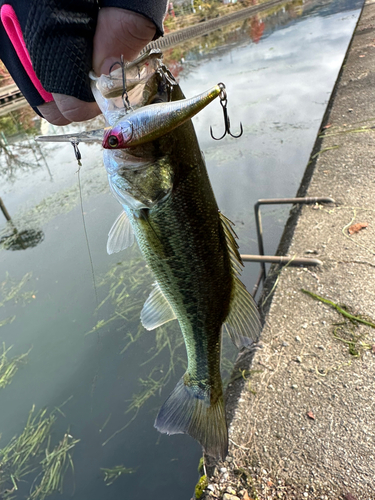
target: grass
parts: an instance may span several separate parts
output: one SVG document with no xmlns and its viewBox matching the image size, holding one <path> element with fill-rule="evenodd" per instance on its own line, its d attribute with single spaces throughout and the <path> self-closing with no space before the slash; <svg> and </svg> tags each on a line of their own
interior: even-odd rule
<svg viewBox="0 0 375 500">
<path fill-rule="evenodd" d="M 4 306 L 6 303 L 11 302 L 25 304 L 31 301 L 35 296 L 35 291 L 22 291 L 22 289 L 25 285 L 32 277 L 32 272 L 26 273 L 19 282 L 10 277 L 9 273 L 6 272 L 4 281 L 0 282 L 0 308 Z"/>
<path fill-rule="evenodd" d="M 355 329 L 361 324 L 375 329 L 375 323 L 370 319 L 365 318 L 359 315 L 355 315 L 349 312 L 348 307 L 344 305 L 340 305 L 330 300 L 320 296 L 312 292 L 302 289 L 301 291 L 315 299 L 332 307 L 344 317 L 344 322 L 337 324 L 333 331 L 333 335 L 335 339 L 347 345 L 348 346 L 349 354 L 354 357 L 360 357 L 363 352 L 367 350 L 375 350 L 375 344 L 371 344 L 365 341 L 366 334 L 356 334 Z"/>
<path fill-rule="evenodd" d="M 113 482 L 121 476 L 125 474 L 131 474 L 135 472 L 136 472 L 136 470 L 132 468 L 127 468 L 122 465 L 119 465 L 112 468 L 102 468 L 101 471 L 103 472 L 104 476 L 104 480 L 107 486 L 111 485 Z"/>
<path fill-rule="evenodd" d="M 3 351 L 0 355 L 0 388 L 3 388 L 10 384 L 20 365 L 24 363 L 30 351 L 21 355 L 8 359 L 7 355 L 10 350 L 12 346 L 6 349 L 4 342 L 3 344 Z"/>
<path fill-rule="evenodd" d="M 48 450 L 49 446 L 49 442 L 45 452 L 45 457 L 40 463 L 42 471 L 34 482 L 31 488 L 30 495 L 28 500 L 43 500 L 48 496 L 55 492 L 63 493 L 63 483 L 66 472 L 70 467 L 73 473 L 74 471 L 74 467 L 70 451 L 71 451 L 80 440 L 74 438 L 67 431 L 64 435 L 63 439 L 50 451 Z M 40 476 L 41 478 L 39 484 L 35 484 Z"/>
<path fill-rule="evenodd" d="M 52 426 L 56 419 L 54 414 L 47 415 L 46 409 L 40 411 L 35 414 L 35 407 L 33 406 L 30 412 L 24 429 L 18 437 L 13 437 L 5 448 L 0 449 L 0 489 L 4 489 L 10 482 L 16 485 L 25 476 L 36 470 L 37 466 L 34 460 L 42 452 L 50 434 Z"/>
<path fill-rule="evenodd" d="M 370 327 L 375 328 L 375 323 L 371 321 L 365 319 L 360 316 L 356 316 L 352 314 L 347 311 L 346 306 L 340 306 L 332 301 L 307 290 L 301 289 L 302 292 L 308 295 L 317 300 L 329 305 L 336 310 L 346 318 L 353 322 L 361 323 Z"/>
<path fill-rule="evenodd" d="M 57 491 L 62 492 L 64 476 L 69 467 L 74 471 L 71 454 L 71 450 L 79 441 L 71 436 L 68 431 L 60 442 L 50 451 L 50 445 L 52 428 L 56 421 L 56 411 L 48 414 L 46 408 L 35 413 L 34 405 L 29 413 L 26 424 L 21 434 L 12 438 L 8 444 L 0 450 L 0 498 L 10 500 L 12 494 L 19 489 L 19 484 L 27 476 L 38 471 L 38 473 L 32 484 L 28 500 L 43 500 L 51 494 Z M 56 410 L 61 411 L 58 407 Z"/>
</svg>

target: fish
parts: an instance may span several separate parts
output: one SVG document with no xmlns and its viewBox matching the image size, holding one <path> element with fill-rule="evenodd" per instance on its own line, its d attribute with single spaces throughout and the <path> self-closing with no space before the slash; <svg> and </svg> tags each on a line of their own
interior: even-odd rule
<svg viewBox="0 0 375 500">
<path fill-rule="evenodd" d="M 261 325 L 256 305 L 240 279 L 242 264 L 233 224 L 219 211 L 191 118 L 221 94 L 222 88 L 219 84 L 192 98 L 186 99 L 177 83 L 162 62 L 160 56 L 153 52 L 143 56 L 126 67 L 126 75 L 132 82 L 148 68 L 147 78 L 138 77 L 140 84 L 126 90 L 128 102 L 124 102 L 125 82 L 116 94 L 110 82 L 91 74 L 93 94 L 106 119 L 107 127 L 97 137 L 102 136 L 103 158 L 111 191 L 123 209 L 108 233 L 107 253 L 122 251 L 136 241 L 155 279 L 153 288 L 141 311 L 140 319 L 146 330 L 152 330 L 177 318 L 184 340 L 187 353 L 187 370 L 159 411 L 154 425 L 159 432 L 167 434 L 188 434 L 200 443 L 207 455 L 224 460 L 228 452 L 228 433 L 220 368 L 222 334 L 226 331 L 239 349 L 252 347 L 259 338 Z M 117 76 L 117 86 L 121 83 Z"/>
</svg>

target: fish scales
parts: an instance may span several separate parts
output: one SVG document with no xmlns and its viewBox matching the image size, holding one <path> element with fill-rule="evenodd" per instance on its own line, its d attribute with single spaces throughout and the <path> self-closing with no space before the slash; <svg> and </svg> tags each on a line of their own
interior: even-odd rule
<svg viewBox="0 0 375 500">
<path fill-rule="evenodd" d="M 220 331 L 229 311 L 231 293 L 233 286 L 233 276 L 231 263 L 217 206 L 201 153 L 198 148 L 192 149 L 191 145 L 197 144 L 191 123 L 186 123 L 173 132 L 174 142 L 178 147 L 176 152 L 171 151 L 169 134 L 162 139 L 169 151 L 169 159 L 174 169 L 173 189 L 169 198 L 163 203 L 147 211 L 142 218 L 135 215 L 132 222 L 140 248 L 160 287 L 175 313 L 182 329 L 188 354 L 188 371 L 191 381 L 207 380 L 211 387 L 216 387 L 210 397 L 216 399 L 215 391 L 221 392 L 221 384 L 218 377 L 220 356 Z"/>
</svg>

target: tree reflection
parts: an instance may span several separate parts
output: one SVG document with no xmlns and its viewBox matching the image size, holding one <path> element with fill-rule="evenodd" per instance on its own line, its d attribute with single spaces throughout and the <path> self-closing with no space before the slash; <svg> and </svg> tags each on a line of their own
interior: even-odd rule
<svg viewBox="0 0 375 500">
<path fill-rule="evenodd" d="M 34 111 L 27 106 L 19 110 L 10 112 L 5 115 L 0 117 L 0 173 L 6 180 L 10 181 L 14 180 L 17 172 L 22 171 L 26 171 L 44 166 L 47 170 L 52 181 L 52 175 L 40 144 L 34 140 L 34 136 L 40 133 L 40 119 L 36 117 Z M 35 162 L 30 162 L 29 156 L 31 152 Z"/>
<path fill-rule="evenodd" d="M 34 229 L 27 229 L 20 231 L 16 228 L 1 198 L 0 199 L 0 208 L 7 222 L 6 230 L 6 234 L 0 235 L 0 246 L 6 250 L 25 250 L 36 246 L 44 240 L 44 234 L 42 230 Z"/>
</svg>

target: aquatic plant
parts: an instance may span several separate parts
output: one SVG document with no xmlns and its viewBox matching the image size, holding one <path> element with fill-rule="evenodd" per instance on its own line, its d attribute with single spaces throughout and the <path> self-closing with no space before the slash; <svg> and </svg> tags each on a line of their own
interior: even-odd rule
<svg viewBox="0 0 375 500">
<path fill-rule="evenodd" d="M 5 320 L 0 321 L 0 329 L 3 326 L 7 325 L 5 324 L 10 324 L 15 320 L 16 316 L 11 316 L 4 319 Z"/>
<path fill-rule="evenodd" d="M 204 476 L 201 476 L 198 482 L 195 487 L 195 498 L 198 500 L 202 497 L 204 490 L 207 488 L 208 484 L 208 479 L 206 475 L 202 475 Z"/>
<path fill-rule="evenodd" d="M 73 473 L 74 471 L 74 467 L 70 451 L 80 440 L 74 438 L 67 431 L 64 435 L 63 439 L 58 443 L 52 451 L 49 451 L 49 442 L 45 452 L 46 457 L 39 463 L 42 467 L 42 471 L 32 485 L 30 492 L 29 500 L 43 500 L 48 496 L 55 492 L 63 493 L 63 485 L 64 477 L 70 466 Z M 40 475 L 41 477 L 39 484 L 35 484 Z"/>
<path fill-rule="evenodd" d="M 343 316 L 344 322 L 334 324 L 336 325 L 333 331 L 334 338 L 348 346 L 349 354 L 354 357 L 360 357 L 363 352 L 367 350 L 374 351 L 375 344 L 373 342 L 365 341 L 368 334 L 366 330 L 362 333 L 356 335 L 355 331 L 359 325 L 364 325 L 375 329 L 375 322 L 370 318 L 366 318 L 361 315 L 355 315 L 351 313 L 346 305 L 340 305 L 326 298 L 304 289 L 301 289 L 302 292 L 321 302 L 330 306 Z"/>
<path fill-rule="evenodd" d="M 135 472 L 136 472 L 136 470 L 132 468 L 127 468 L 122 465 L 119 465 L 112 468 L 101 468 L 102 473 L 103 471 L 104 476 L 104 480 L 107 486 L 111 485 L 113 482 L 121 476 L 125 474 L 131 474 Z"/>
<path fill-rule="evenodd" d="M 19 366 L 24 362 L 30 351 L 21 355 L 8 359 L 7 354 L 13 346 L 9 346 L 6 350 L 5 343 L 3 343 L 3 351 L 0 355 L 0 388 L 3 388 L 10 384 L 14 376 L 17 371 Z"/>
<path fill-rule="evenodd" d="M 47 409 L 41 410 L 34 415 L 35 407 L 34 405 L 29 413 L 25 428 L 20 435 L 12 438 L 8 444 L 4 448 L 0 449 L 0 490 L 4 489 L 5 485 L 11 484 L 16 485 L 26 475 L 34 471 L 38 467 L 34 459 L 43 452 L 43 448 L 51 432 L 51 428 L 56 419 L 54 413 L 47 415 Z"/>
<path fill-rule="evenodd" d="M 36 291 L 22 291 L 22 289 L 25 285 L 32 277 L 32 272 L 28 272 L 22 277 L 20 281 L 17 281 L 13 278 L 12 278 L 7 271 L 5 274 L 5 278 L 0 284 L 0 308 L 4 306 L 8 302 L 20 303 L 23 305 L 31 301 L 35 296 Z"/>
<path fill-rule="evenodd" d="M 28 500 L 43 500 L 49 495 L 56 491 L 62 492 L 62 487 L 65 474 L 69 467 L 74 471 L 72 459 L 70 451 L 79 441 L 66 432 L 62 440 L 50 452 L 51 431 L 56 419 L 56 411 L 62 411 L 58 408 L 49 414 L 46 408 L 35 413 L 35 406 L 32 406 L 25 427 L 20 435 L 13 437 L 7 445 L 0 450 L 0 497 L 5 499 L 10 500 L 11 494 L 18 490 L 20 481 L 26 476 L 39 471 L 32 484 Z"/>
<path fill-rule="evenodd" d="M 112 314 L 108 318 L 98 320 L 96 324 L 87 334 L 96 332 L 115 320 L 121 320 L 124 327 L 129 328 L 128 324 L 135 322 L 139 323 L 139 315 L 143 305 L 147 297 L 147 288 L 151 290 L 152 277 L 150 272 L 141 256 L 137 247 L 134 247 L 127 252 L 128 258 L 124 261 L 114 264 L 110 269 L 97 283 L 98 288 L 107 287 L 106 297 L 98 304 L 97 312 L 108 302 L 112 304 L 113 310 Z M 127 333 L 126 338 L 131 345 L 135 340 L 133 334 Z M 139 338 L 138 331 L 135 336 Z M 124 350 L 128 349 L 127 343 Z M 141 331 L 145 331 L 142 327 Z"/>
</svg>

